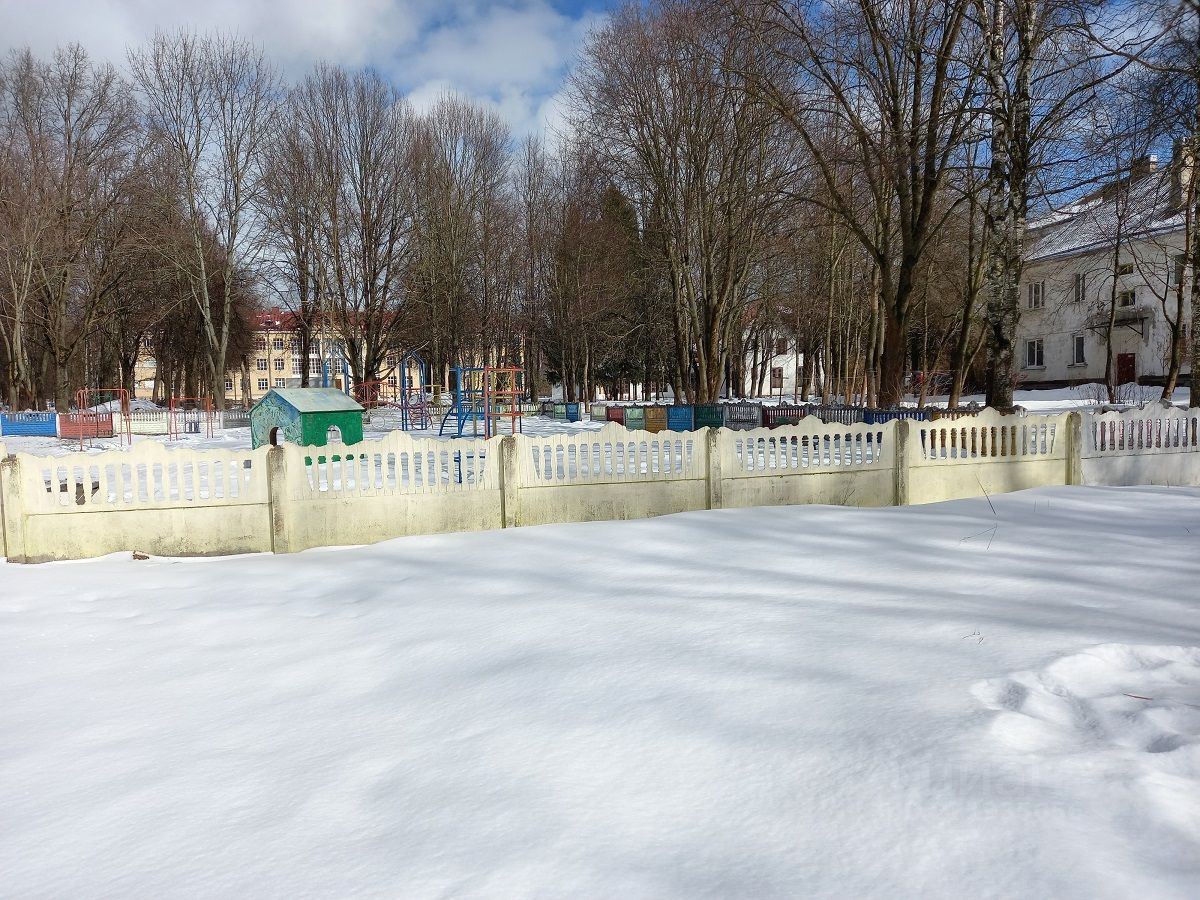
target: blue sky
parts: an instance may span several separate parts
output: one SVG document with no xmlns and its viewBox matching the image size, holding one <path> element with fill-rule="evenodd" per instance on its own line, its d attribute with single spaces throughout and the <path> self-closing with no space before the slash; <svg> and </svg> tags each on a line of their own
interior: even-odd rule
<svg viewBox="0 0 1200 900">
<path fill-rule="evenodd" d="M 517 135 L 553 128 L 558 120 L 556 98 L 579 43 L 615 0 L 507 0 L 503 2 L 472 2 L 468 0 L 0 0 L 0 42 L 3 50 L 28 45 L 41 54 L 70 41 L 80 42 L 95 57 L 123 65 L 126 45 L 142 42 L 157 29 L 227 29 L 259 41 L 290 78 L 302 73 L 320 59 L 353 66 L 370 65 L 384 73 L 420 108 L 448 88 L 494 105 Z"/>
</svg>

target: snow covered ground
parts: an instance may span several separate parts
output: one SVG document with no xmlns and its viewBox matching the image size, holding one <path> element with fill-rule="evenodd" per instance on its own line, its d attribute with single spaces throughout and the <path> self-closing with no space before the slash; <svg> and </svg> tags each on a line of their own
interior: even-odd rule
<svg viewBox="0 0 1200 900">
<path fill-rule="evenodd" d="M 1200 873 L 1200 490 L 1059 488 L 968 501 L 882 510 L 812 507 L 725 510 L 661 518 L 403 539 L 371 547 L 196 561 L 116 559 L 0 569 L 0 893 L 14 897 L 880 897 L 1195 898 Z"/>
</svg>

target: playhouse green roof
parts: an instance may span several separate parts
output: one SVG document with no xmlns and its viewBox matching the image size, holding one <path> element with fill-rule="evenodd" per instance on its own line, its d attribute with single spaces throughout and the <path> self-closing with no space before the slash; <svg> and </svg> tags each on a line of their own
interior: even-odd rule
<svg viewBox="0 0 1200 900">
<path fill-rule="evenodd" d="M 363 412 L 363 407 L 351 397 L 334 388 L 277 388 L 271 390 L 263 399 L 273 394 L 300 413 L 355 411 Z"/>
</svg>

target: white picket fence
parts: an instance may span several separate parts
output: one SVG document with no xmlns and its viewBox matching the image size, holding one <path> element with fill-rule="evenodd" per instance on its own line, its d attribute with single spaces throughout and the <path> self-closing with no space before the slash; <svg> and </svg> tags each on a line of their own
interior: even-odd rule
<svg viewBox="0 0 1200 900">
<path fill-rule="evenodd" d="M 17 562 L 83 558 L 128 549 L 166 555 L 212 555 L 367 543 L 399 536 L 578 521 L 629 519 L 711 508 L 807 503 L 876 506 L 931 502 L 1048 485 L 1200 484 L 1200 418 L 1195 411 L 1155 409 L 1100 414 L 1076 413 L 1047 416 L 1001 416 L 989 410 L 952 421 L 894 421 L 873 425 L 825 424 L 813 418 L 772 429 L 648 433 L 610 424 L 597 431 L 550 437 L 505 436 L 483 441 L 422 439 L 395 431 L 381 440 L 334 448 L 283 447 L 241 451 L 171 449 L 158 442 L 141 442 L 129 450 L 47 457 L 19 454 L 0 461 L 0 513 L 6 557 Z"/>
</svg>

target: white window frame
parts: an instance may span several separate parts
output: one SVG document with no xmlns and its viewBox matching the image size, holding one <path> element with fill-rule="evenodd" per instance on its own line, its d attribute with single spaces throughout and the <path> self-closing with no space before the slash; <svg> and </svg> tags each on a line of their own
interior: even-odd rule
<svg viewBox="0 0 1200 900">
<path fill-rule="evenodd" d="M 263 372 L 268 371 L 268 363 L 267 359 L 263 358 L 257 358 L 256 361 L 256 371 Z"/>
<path fill-rule="evenodd" d="M 1024 368 L 1029 369 L 1045 369 L 1044 354 L 1044 341 L 1041 337 L 1033 339 L 1027 339 L 1025 343 L 1025 363 Z"/>
<path fill-rule="evenodd" d="M 274 388 L 286 388 L 286 378 L 274 378 Z"/>
<path fill-rule="evenodd" d="M 1075 367 L 1086 365 L 1086 337 L 1085 332 L 1076 332 L 1071 335 L 1071 361 L 1069 365 Z"/>
<path fill-rule="evenodd" d="M 273 362 L 273 367 L 274 371 L 281 372 L 285 371 L 285 367 L 286 363 L 285 359 L 281 357 L 276 357 Z"/>
<path fill-rule="evenodd" d="M 1027 299 L 1026 308 L 1031 310 L 1044 308 L 1045 302 L 1045 281 L 1036 281 L 1027 283 Z"/>
<path fill-rule="evenodd" d="M 284 346 L 284 339 L 278 337 L 273 339 L 272 344 L 273 349 L 277 352 L 281 352 L 285 349 Z"/>
<path fill-rule="evenodd" d="M 1117 302 L 1118 308 L 1126 309 L 1136 307 L 1137 295 L 1136 289 L 1120 290 L 1117 296 Z M 1125 301 L 1128 297 L 1128 302 Z"/>
<path fill-rule="evenodd" d="M 269 379 L 261 378 L 257 380 L 258 391 L 265 391 L 269 389 Z"/>
</svg>

